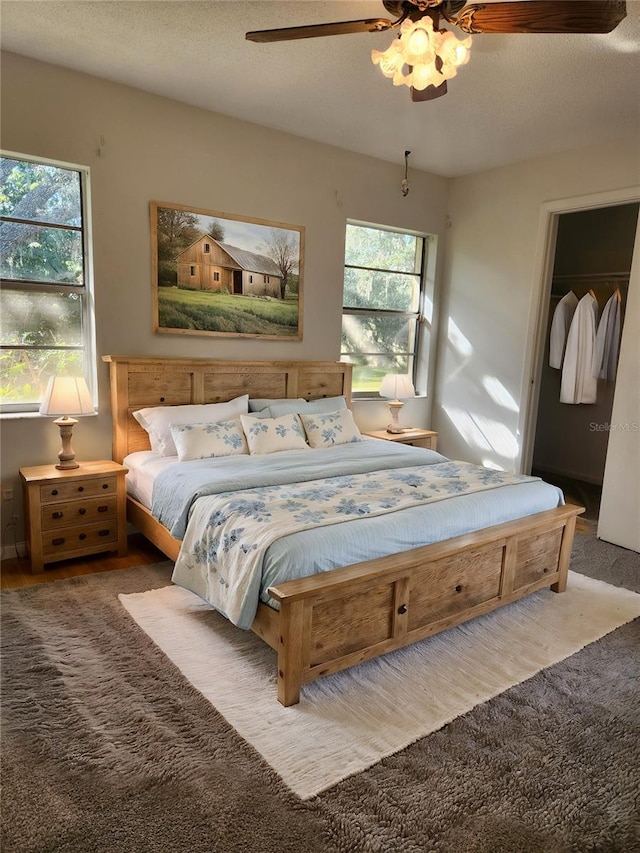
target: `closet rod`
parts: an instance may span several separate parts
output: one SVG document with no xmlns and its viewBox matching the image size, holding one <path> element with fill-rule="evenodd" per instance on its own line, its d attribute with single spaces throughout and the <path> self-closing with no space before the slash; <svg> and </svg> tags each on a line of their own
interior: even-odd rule
<svg viewBox="0 0 640 853">
<path fill-rule="evenodd" d="M 628 280 L 631 274 L 628 272 L 611 272 L 597 273 L 569 274 L 553 275 L 553 280 L 556 281 L 585 281 L 584 282 L 596 280 Z"/>
</svg>

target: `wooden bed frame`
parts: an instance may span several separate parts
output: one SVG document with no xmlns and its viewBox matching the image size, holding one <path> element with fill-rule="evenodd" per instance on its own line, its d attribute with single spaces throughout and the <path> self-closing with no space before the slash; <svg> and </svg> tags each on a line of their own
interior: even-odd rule
<svg viewBox="0 0 640 853">
<path fill-rule="evenodd" d="M 547 586 L 557 593 L 565 590 L 576 520 L 584 508 L 569 505 L 504 523 L 438 543 L 272 587 L 268 592 L 280 605 L 279 612 L 260 602 L 252 630 L 272 647 L 278 654 L 278 699 L 285 707 L 299 702 L 302 684 L 415 642 L 521 598 Z M 220 361 L 106 356 L 102 359 L 110 363 L 114 458 L 120 463 L 129 452 L 150 449 L 147 435 L 130 414 L 137 409 L 150 406 L 223 402 L 246 393 L 255 398 L 317 398 L 343 395 L 351 402 L 351 365 L 345 363 Z M 128 520 L 170 558 L 176 560 L 180 545 L 143 505 L 129 497 L 127 503 Z"/>
</svg>

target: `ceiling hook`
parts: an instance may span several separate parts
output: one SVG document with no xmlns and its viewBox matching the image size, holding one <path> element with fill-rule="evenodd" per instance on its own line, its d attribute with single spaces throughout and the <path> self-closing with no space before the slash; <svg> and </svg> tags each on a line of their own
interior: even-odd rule
<svg viewBox="0 0 640 853">
<path fill-rule="evenodd" d="M 401 188 L 402 196 L 405 197 L 409 194 L 408 168 L 408 157 L 412 152 L 406 149 L 404 153 L 405 161 L 405 171 L 403 180 L 401 182 Z"/>
</svg>

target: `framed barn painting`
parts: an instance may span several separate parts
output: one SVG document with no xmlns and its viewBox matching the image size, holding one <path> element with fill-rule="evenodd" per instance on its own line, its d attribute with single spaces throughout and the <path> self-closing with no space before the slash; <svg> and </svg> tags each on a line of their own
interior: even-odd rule
<svg viewBox="0 0 640 853">
<path fill-rule="evenodd" d="M 302 308 L 304 228 L 163 202 L 151 202 L 152 270 L 154 301 L 154 332 L 170 334 L 240 336 L 285 340 L 302 340 Z"/>
</svg>

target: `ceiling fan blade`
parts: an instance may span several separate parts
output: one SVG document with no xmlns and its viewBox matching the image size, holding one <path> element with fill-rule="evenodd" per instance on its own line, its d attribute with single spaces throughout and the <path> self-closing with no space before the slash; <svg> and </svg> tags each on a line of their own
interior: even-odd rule
<svg viewBox="0 0 640 853">
<path fill-rule="evenodd" d="M 385 31 L 390 28 L 394 22 L 383 18 L 368 19 L 303 26 L 256 31 L 246 33 L 246 39 L 255 42 L 272 42 L 356 33 Z"/>
<path fill-rule="evenodd" d="M 421 102 L 434 100 L 446 94 L 447 92 L 447 83 L 446 79 L 443 83 L 436 87 L 432 85 L 423 90 L 418 90 L 413 87 L 410 88 L 412 102 Z"/>
<path fill-rule="evenodd" d="M 626 3 L 622 0 L 519 0 L 515 2 L 506 2 L 484 3 L 476 3 L 465 6 L 452 22 L 468 33 L 606 33 L 612 31 L 626 16 Z"/>
</svg>

